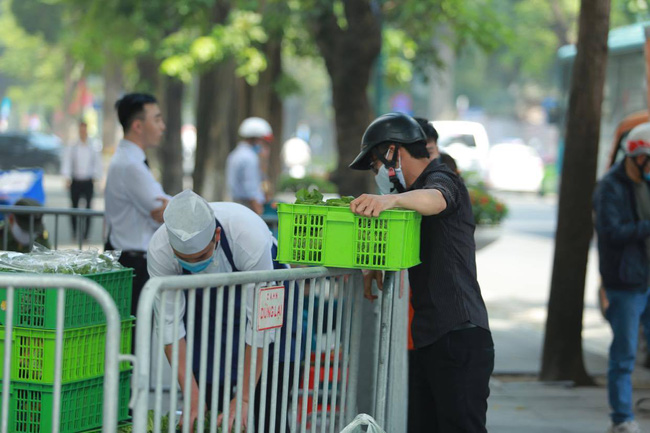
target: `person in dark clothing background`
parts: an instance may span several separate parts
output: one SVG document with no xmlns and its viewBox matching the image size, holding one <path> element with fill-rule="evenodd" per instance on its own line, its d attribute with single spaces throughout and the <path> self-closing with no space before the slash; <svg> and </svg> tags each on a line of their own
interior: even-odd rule
<svg viewBox="0 0 650 433">
<path fill-rule="evenodd" d="M 435 159 L 440 157 L 441 155 L 437 144 L 439 136 L 437 131 L 429 120 L 418 117 L 413 118 L 416 120 L 422 129 L 426 137 L 426 148 L 429 153 L 430 159 Z"/>
<path fill-rule="evenodd" d="M 361 152 L 350 165 L 352 169 L 373 171 L 380 190 L 387 190 L 382 185 L 391 184 L 395 194 L 377 195 L 363 194 L 351 203 L 351 212 L 368 217 L 376 217 L 386 210 L 398 207 L 413 210 L 423 215 L 421 226 L 421 264 L 409 269 L 409 275 L 414 313 L 412 328 L 416 360 L 423 384 L 419 397 L 409 402 L 409 432 L 485 432 L 489 379 L 494 367 L 494 346 L 489 328 L 487 312 L 476 276 L 474 232 L 475 226 L 468 191 L 460 177 L 436 159 L 430 161 L 424 131 L 412 117 L 398 113 L 389 113 L 378 118 L 368 126 L 362 139 Z M 371 289 L 373 279 L 381 289 L 382 275 L 380 271 L 365 271 L 364 291 L 367 298 L 374 299 Z"/>
<path fill-rule="evenodd" d="M 605 314 L 614 334 L 609 353 L 608 380 L 608 399 L 612 409 L 610 433 L 629 433 L 640 432 L 639 424 L 634 420 L 632 401 L 632 385 L 631 376 L 635 362 L 640 324 L 648 325 L 649 314 L 650 280 L 650 123 L 645 123 L 633 128 L 624 143 L 625 159 L 612 167 L 599 183 L 594 193 L 595 226 L 598 238 L 600 272 L 609 305 Z M 644 330 L 647 338 L 650 334 L 646 325 Z"/>
</svg>

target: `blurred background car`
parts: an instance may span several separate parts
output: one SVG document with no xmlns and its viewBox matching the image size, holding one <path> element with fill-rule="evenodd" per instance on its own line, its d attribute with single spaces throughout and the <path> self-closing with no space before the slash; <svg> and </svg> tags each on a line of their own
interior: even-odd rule
<svg viewBox="0 0 650 433">
<path fill-rule="evenodd" d="M 458 169 L 462 172 L 475 172 L 480 178 L 484 178 L 489 149 L 490 145 L 487 133 L 483 125 L 477 122 L 469 121 L 433 121 L 432 123 L 439 135 L 438 144 L 439 149 L 453 157 L 458 165 Z"/>
<path fill-rule="evenodd" d="M 496 190 L 541 193 L 544 174 L 544 163 L 538 152 L 532 147 L 525 144 L 523 140 L 515 139 L 493 145 L 489 152 L 487 164 L 486 181 L 487 185 Z"/>
<path fill-rule="evenodd" d="M 60 170 L 63 145 L 59 138 L 53 135 L 34 132 L 6 132 L 0 134 L 0 170 L 7 170 L 17 168 L 42 168 L 46 174 L 57 174 Z"/>
</svg>

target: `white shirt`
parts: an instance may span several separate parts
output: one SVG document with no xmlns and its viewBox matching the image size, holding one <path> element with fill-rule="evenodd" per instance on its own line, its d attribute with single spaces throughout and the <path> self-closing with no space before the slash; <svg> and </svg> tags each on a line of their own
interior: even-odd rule
<svg viewBox="0 0 650 433">
<path fill-rule="evenodd" d="M 240 142 L 236 147 L 229 155 L 226 162 L 226 172 L 228 189 L 231 199 L 236 200 L 254 200 L 260 203 L 265 203 L 265 197 L 262 188 L 262 178 L 259 160 L 258 156 L 251 145 L 246 142 Z"/>
<path fill-rule="evenodd" d="M 85 144 L 79 140 L 73 145 L 65 149 L 61 171 L 62 175 L 71 180 L 100 180 L 102 176 L 102 165 L 101 156 L 99 152 L 89 139 Z"/>
<path fill-rule="evenodd" d="M 109 232 L 109 239 L 114 248 L 129 251 L 146 251 L 152 236 L 160 225 L 151 217 L 150 212 L 163 204 L 158 197 L 170 198 L 155 179 L 144 161 L 146 157 L 144 151 L 137 145 L 127 140 L 121 140 L 109 166 L 105 190 L 105 217 Z"/>
<path fill-rule="evenodd" d="M 227 238 L 234 264 L 239 271 L 272 270 L 273 266 L 271 252 L 273 237 L 264 221 L 251 210 L 237 203 L 218 202 L 209 204 L 222 227 L 221 236 Z M 156 232 L 151 240 L 147 255 L 147 266 L 150 277 L 182 275 L 182 268 L 176 258 L 170 245 L 167 230 L 163 224 Z M 165 345 L 173 343 L 174 303 L 175 296 L 167 295 L 165 305 L 161 305 L 161 296 L 159 292 L 154 305 L 154 313 L 157 324 L 163 321 L 163 341 Z M 212 263 L 202 273 L 231 273 L 232 268 L 219 242 Z M 246 313 L 247 317 L 246 334 L 246 342 L 251 346 L 252 336 L 252 321 L 253 291 L 254 284 L 242 286 L 246 294 Z M 179 338 L 183 338 L 186 334 L 183 318 L 185 313 L 186 295 L 182 294 L 179 309 Z M 264 333 L 258 333 L 255 342 L 256 347 L 263 347 Z"/>
</svg>

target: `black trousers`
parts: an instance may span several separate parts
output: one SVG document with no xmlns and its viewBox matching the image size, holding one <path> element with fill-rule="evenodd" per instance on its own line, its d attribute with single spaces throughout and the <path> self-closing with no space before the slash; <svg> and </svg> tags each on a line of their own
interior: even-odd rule
<svg viewBox="0 0 650 433">
<path fill-rule="evenodd" d="M 92 180 L 72 180 L 70 188 L 70 192 L 72 205 L 73 208 L 78 208 L 80 200 L 83 198 L 85 201 L 85 205 L 86 209 L 91 209 L 91 204 L 94 192 L 94 185 Z M 83 218 L 80 223 L 84 230 L 83 237 L 87 240 L 90 227 L 90 218 Z M 77 238 L 78 217 L 72 217 L 71 219 L 73 235 Z"/>
<path fill-rule="evenodd" d="M 408 433 L 487 433 L 486 424 L 487 401 L 489 394 L 489 379 L 494 367 L 494 345 L 489 331 L 477 327 L 450 332 L 431 345 L 409 352 L 409 380 Z"/>
<path fill-rule="evenodd" d="M 122 251 L 122 252 L 118 261 L 123 267 L 133 268 L 134 276 L 132 286 L 131 316 L 136 316 L 139 297 L 143 287 L 149 279 L 149 275 L 147 269 L 147 262 L 145 253 L 138 251 Z M 135 326 L 132 331 L 132 353 L 135 353 Z M 108 240 L 105 245 L 105 250 L 113 250 L 115 249 Z M 126 318 L 122 318 L 124 321 Z"/>
<path fill-rule="evenodd" d="M 287 426 L 289 425 L 287 413 L 282 413 L 282 407 L 281 400 L 283 392 L 283 375 L 285 364 L 280 361 L 278 371 L 278 386 L 276 395 L 271 395 L 272 379 L 272 356 L 270 352 L 268 367 L 268 373 L 265 408 L 265 420 L 263 432 L 266 433 L 271 431 L 269 426 L 271 410 L 271 401 L 276 400 L 275 421 L 275 432 L 280 432 L 281 422 L 283 415 L 287 420 Z M 248 408 L 254 411 L 255 428 L 256 432 L 260 417 L 261 383 L 261 376 L 260 380 L 256 386 L 255 393 L 254 405 Z M 291 403 L 291 391 L 293 384 L 293 374 L 294 362 L 289 362 L 288 402 Z M 212 385 L 207 383 L 206 392 L 206 406 L 207 410 L 211 410 L 212 398 Z M 217 412 L 221 414 L 223 398 L 224 387 L 220 386 L 218 392 Z M 230 392 L 231 400 L 236 397 L 234 386 Z M 269 350 L 272 350 L 273 345 L 269 345 Z"/>
</svg>

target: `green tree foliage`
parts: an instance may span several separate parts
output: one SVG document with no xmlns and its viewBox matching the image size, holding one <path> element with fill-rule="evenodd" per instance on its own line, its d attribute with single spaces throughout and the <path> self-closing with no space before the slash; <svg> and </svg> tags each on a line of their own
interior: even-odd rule
<svg viewBox="0 0 650 433">
<path fill-rule="evenodd" d="M 194 72 L 199 71 L 212 64 L 220 62 L 229 57 L 235 58 L 237 65 L 236 73 L 240 76 L 246 78 L 247 82 L 252 85 L 256 84 L 260 72 L 266 69 L 266 60 L 263 53 L 258 48 L 259 44 L 266 42 L 268 37 L 262 25 L 262 16 L 258 13 L 247 11 L 235 11 L 230 14 L 227 24 L 223 25 L 219 24 L 215 25 L 205 34 L 197 35 L 196 29 L 190 29 L 184 28 L 168 36 L 163 42 L 159 52 L 164 59 L 161 66 L 162 70 L 167 74 L 189 82 Z"/>
<path fill-rule="evenodd" d="M 11 78 L 13 83 L 7 91 L 7 95 L 15 101 L 28 106 L 38 106 L 42 109 L 47 111 L 59 105 L 64 93 L 63 78 L 64 51 L 58 44 L 49 41 L 54 38 L 55 31 L 51 28 L 45 35 L 39 32 L 30 33 L 19 24 L 12 12 L 12 0 L 1 0 L 0 5 L 0 68 L 0 73 Z"/>
<path fill-rule="evenodd" d="M 468 96 L 473 105 L 479 105 L 494 113 L 513 114 L 519 98 L 541 98 L 541 94 L 548 94 L 556 79 L 554 72 L 556 53 L 562 45 L 575 42 L 577 17 L 579 4 L 574 0 L 498 0 L 499 15 L 508 25 L 510 34 L 514 37 L 508 38 L 505 44 L 488 55 L 471 43 L 463 45 L 456 68 L 456 89 Z"/>
</svg>

